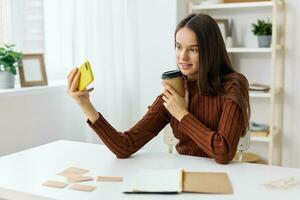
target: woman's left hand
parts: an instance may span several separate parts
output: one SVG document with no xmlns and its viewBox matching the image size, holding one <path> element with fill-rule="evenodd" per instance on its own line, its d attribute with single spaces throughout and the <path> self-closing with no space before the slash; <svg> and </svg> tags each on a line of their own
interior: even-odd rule
<svg viewBox="0 0 300 200">
<path fill-rule="evenodd" d="M 188 110 L 188 91 L 186 88 L 186 82 L 185 85 L 185 97 L 180 96 L 171 86 L 166 83 L 163 83 L 165 90 L 162 98 L 164 102 L 163 104 L 173 117 L 174 117 L 179 121 L 181 121 L 182 118 L 189 113 Z"/>
</svg>

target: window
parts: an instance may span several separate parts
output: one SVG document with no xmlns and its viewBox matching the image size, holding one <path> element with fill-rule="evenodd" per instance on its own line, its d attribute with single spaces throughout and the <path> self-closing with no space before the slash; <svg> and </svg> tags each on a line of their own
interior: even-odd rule
<svg viewBox="0 0 300 200">
<path fill-rule="evenodd" d="M 8 29 L 7 38 L 7 42 L 11 44 L 16 44 L 17 48 L 18 49 L 25 53 L 42 53 L 44 50 L 44 36 L 43 13 L 43 0 L 28 0 L 24 1 L 14 0 L 10 0 L 6 1 L 7 5 L 7 21 Z"/>
</svg>

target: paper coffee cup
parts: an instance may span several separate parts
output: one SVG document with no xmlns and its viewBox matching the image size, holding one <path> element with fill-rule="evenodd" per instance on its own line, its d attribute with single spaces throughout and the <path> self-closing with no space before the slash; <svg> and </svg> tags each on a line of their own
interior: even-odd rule
<svg viewBox="0 0 300 200">
<path fill-rule="evenodd" d="M 178 70 L 170 70 L 172 71 L 167 71 L 163 73 L 161 77 L 163 81 L 164 82 L 170 85 L 180 96 L 184 97 L 185 93 L 184 83 L 184 79 L 182 73 Z"/>
</svg>

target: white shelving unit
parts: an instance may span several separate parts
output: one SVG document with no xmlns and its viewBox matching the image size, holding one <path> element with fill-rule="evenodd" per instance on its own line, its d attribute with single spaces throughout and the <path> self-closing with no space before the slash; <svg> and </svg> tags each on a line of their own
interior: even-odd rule
<svg viewBox="0 0 300 200">
<path fill-rule="evenodd" d="M 246 13 L 248 9 L 254 8 L 257 9 L 269 9 L 271 13 L 272 25 L 272 44 L 270 48 L 240 47 L 235 47 L 227 48 L 228 53 L 232 56 L 246 56 L 252 54 L 261 56 L 270 61 L 270 85 L 270 92 L 256 92 L 250 91 L 249 93 L 251 102 L 255 99 L 266 99 L 267 101 L 265 108 L 270 112 L 269 123 L 270 128 L 268 136 L 264 137 L 260 136 L 255 136 L 251 137 L 251 143 L 258 142 L 268 146 L 267 161 L 269 165 L 277 164 L 281 166 L 281 145 L 282 137 L 283 115 L 283 84 L 284 72 L 285 46 L 284 42 L 285 30 L 285 4 L 284 0 L 273 0 L 261 2 L 235 3 L 202 4 L 196 4 L 194 0 L 189 1 L 189 13 L 205 13 L 214 16 L 212 13 L 225 11 L 228 16 L 231 11 L 236 13 L 239 12 Z M 274 157 L 277 157 L 277 163 L 274 162 Z M 248 23 L 254 23 L 252 21 Z M 253 109 L 252 112 L 256 112 Z"/>
</svg>

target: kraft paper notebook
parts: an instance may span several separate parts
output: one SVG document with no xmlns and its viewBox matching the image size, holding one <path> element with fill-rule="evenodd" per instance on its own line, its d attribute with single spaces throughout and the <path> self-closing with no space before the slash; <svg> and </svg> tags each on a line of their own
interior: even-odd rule
<svg viewBox="0 0 300 200">
<path fill-rule="evenodd" d="M 226 173 L 218 172 L 188 172 L 181 169 L 174 169 L 154 170 L 148 169 L 139 171 L 135 177 L 130 180 L 126 182 L 126 186 L 123 193 L 131 194 L 135 194 L 139 193 L 144 194 L 176 194 L 184 192 L 193 193 L 223 194 L 232 194 L 233 190 L 229 179 Z"/>
</svg>

